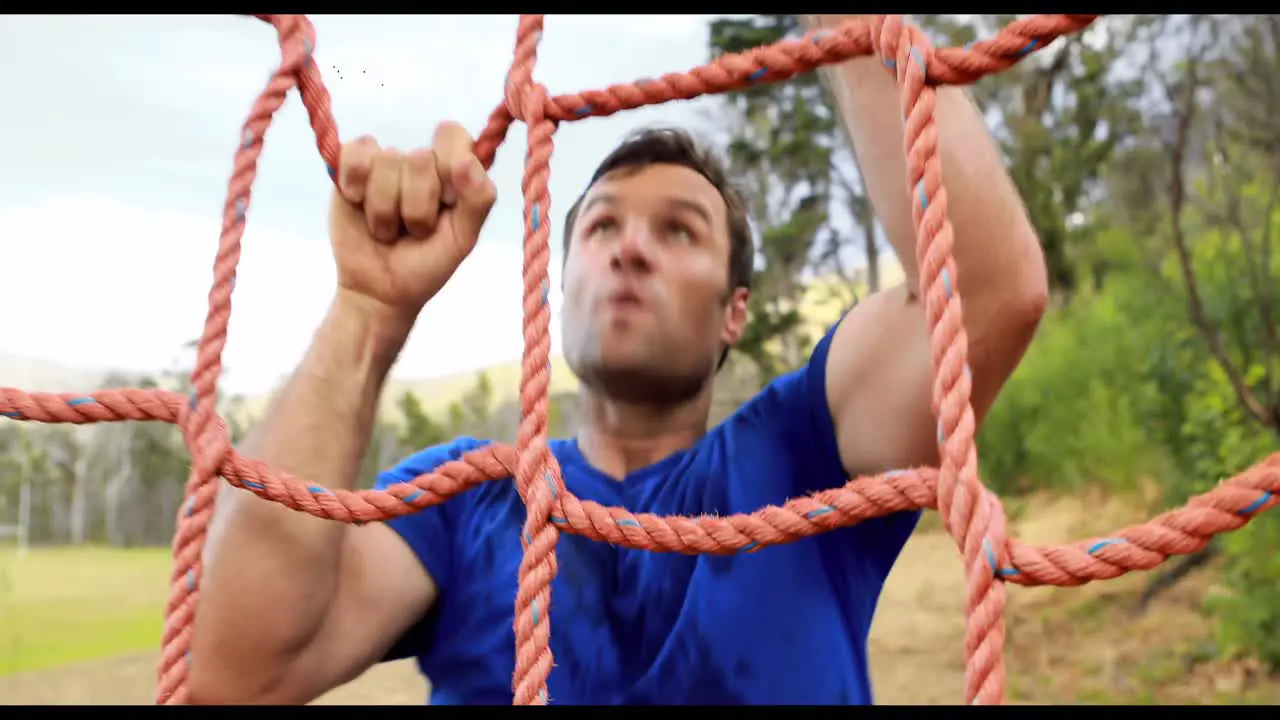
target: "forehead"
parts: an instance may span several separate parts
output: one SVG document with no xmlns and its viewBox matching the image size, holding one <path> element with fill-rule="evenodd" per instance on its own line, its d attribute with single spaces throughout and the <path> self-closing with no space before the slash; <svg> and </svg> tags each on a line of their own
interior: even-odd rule
<svg viewBox="0 0 1280 720">
<path fill-rule="evenodd" d="M 606 175 L 595 182 L 584 196 L 582 208 L 584 212 L 593 206 L 616 205 L 634 205 L 654 207 L 673 206 L 705 215 L 714 226 L 727 223 L 727 207 L 721 194 L 711 182 L 699 172 L 685 166 L 672 164 L 653 164 L 640 167 L 621 168 Z"/>
</svg>

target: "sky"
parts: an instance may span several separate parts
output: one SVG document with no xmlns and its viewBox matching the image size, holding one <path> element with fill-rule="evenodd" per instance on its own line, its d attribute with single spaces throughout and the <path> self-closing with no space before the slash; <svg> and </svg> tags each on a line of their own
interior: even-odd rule
<svg viewBox="0 0 1280 720">
<path fill-rule="evenodd" d="M 22 16 L 0 23 L 0 85 L 7 92 L 0 127 L 6 144 L 0 179 L 0 259 L 6 298 L 0 317 L 0 352 L 86 368 L 156 371 L 167 367 L 203 326 L 222 207 L 242 121 L 280 57 L 273 27 L 240 16 Z M 311 16 L 318 35 L 316 53 L 343 141 L 368 133 L 384 145 L 406 150 L 427 144 L 437 122 L 452 118 L 477 133 L 500 99 L 515 35 L 517 16 Z M 274 118 L 259 165 L 237 279 L 224 366 L 224 386 L 232 393 L 268 392 L 300 359 L 332 296 L 335 275 L 325 227 L 331 188 L 296 91 Z M 523 125 L 512 128 L 492 170 L 499 197 L 476 249 L 424 313 L 393 374 L 420 379 L 514 360 L 521 354 L 521 177 L 525 139 Z M 681 70 L 706 62 L 707 15 L 550 16 L 546 20 L 535 77 L 554 95 Z M 704 98 L 563 125 L 557 133 L 551 176 L 553 234 L 596 165 L 625 134 L 641 126 L 674 125 L 705 133 L 715 99 Z M 553 353 L 559 341 L 559 293 L 553 293 Z M 555 240 L 551 287 L 558 287 L 559 240 Z"/>
</svg>

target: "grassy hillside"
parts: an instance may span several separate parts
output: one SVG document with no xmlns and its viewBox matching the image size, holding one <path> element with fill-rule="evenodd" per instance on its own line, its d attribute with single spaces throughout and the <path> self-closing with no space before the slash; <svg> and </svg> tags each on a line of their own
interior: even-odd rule
<svg viewBox="0 0 1280 720">
<path fill-rule="evenodd" d="M 385 391 L 381 408 L 382 416 L 393 423 L 399 420 L 395 402 L 407 389 L 419 397 L 428 413 L 438 417 L 444 413 L 449 405 L 459 400 L 475 383 L 479 372 L 486 371 L 492 384 L 494 401 L 500 406 L 517 401 L 520 379 L 520 364 L 519 360 L 473 371 L 426 379 L 393 379 Z M 807 321 L 805 331 L 814 339 L 820 336 L 846 308 L 848 289 L 842 289 L 838 281 L 825 278 L 812 282 L 801 304 L 801 314 Z M 561 356 L 552 359 L 551 391 L 552 395 L 576 393 L 578 382 Z M 258 418 L 269 402 L 269 396 L 248 397 L 243 406 L 246 419 Z M 888 263 L 881 273 L 886 284 L 898 283 L 902 276 L 901 269 L 896 263 Z M 858 288 L 859 297 L 865 293 L 865 288 Z"/>
<path fill-rule="evenodd" d="M 433 416 L 440 416 L 450 404 L 459 400 L 475 383 L 480 371 L 488 372 L 493 389 L 494 396 L 500 403 L 517 397 L 520 379 L 520 361 L 512 362 L 468 372 L 425 379 L 393 378 L 384 391 L 381 412 L 387 420 L 397 420 L 398 414 L 395 403 L 406 390 L 411 391 L 420 398 L 426 411 Z M 562 357 L 552 357 L 551 393 L 574 392 L 577 387 L 577 381 Z M 248 419 L 260 417 L 270 400 L 270 395 L 247 397 L 243 405 L 243 412 Z"/>
<path fill-rule="evenodd" d="M 31 392 L 80 392 L 99 388 L 106 371 L 90 369 L 84 367 L 4 353 L 0 353 L 0 386 L 16 387 Z"/>
<path fill-rule="evenodd" d="M 381 413 L 389 422 L 399 420 L 395 402 L 407 389 L 419 397 L 428 413 L 438 417 L 475 385 L 478 373 L 482 370 L 489 374 L 496 405 L 503 406 L 517 401 L 520 378 L 520 362 L 514 361 L 474 371 L 432 378 L 393 378 L 384 393 Z M 0 385 L 40 391 L 85 391 L 101 387 L 106 371 L 0 353 Z M 815 340 L 846 308 L 849 292 L 831 277 L 813 281 L 801 305 L 801 314 L 808 320 L 806 331 Z M 577 392 L 578 382 L 561 356 L 552 357 L 552 375 L 551 394 L 556 395 L 571 395 Z M 237 413 L 241 419 L 252 422 L 264 412 L 270 399 L 268 394 L 246 397 Z M 887 285 L 898 282 L 902 276 L 901 268 L 890 259 L 882 270 L 883 282 Z M 746 376 L 735 367 L 721 375 L 721 384 L 750 383 Z M 741 394 L 730 388 L 725 403 Z M 865 294 L 865 289 L 859 288 L 859 295 Z"/>
</svg>

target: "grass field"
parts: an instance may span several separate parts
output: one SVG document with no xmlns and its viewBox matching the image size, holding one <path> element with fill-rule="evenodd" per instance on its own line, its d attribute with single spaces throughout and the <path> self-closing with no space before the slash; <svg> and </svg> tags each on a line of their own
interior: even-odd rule
<svg viewBox="0 0 1280 720">
<path fill-rule="evenodd" d="M 36 550 L 23 555 L 13 551 L 0 551 L 0 675 L 58 667 L 75 662 L 152 649 L 158 646 L 170 559 L 168 549 L 116 550 L 92 548 Z"/>
<path fill-rule="evenodd" d="M 1009 702 L 1043 704 L 1280 704 L 1280 681 L 1248 660 L 1225 661 L 1213 657 L 1213 626 L 1202 610 L 1203 598 L 1215 583 L 1216 567 L 1197 571 L 1139 615 L 1133 604 L 1146 579 L 1139 575 L 1077 588 L 1009 588 L 1006 689 Z M 115 551 L 95 549 L 37 550 L 25 556 L 0 549 L 0 704 L 133 704 L 151 701 L 169 565 L 168 550 Z M 952 704 L 963 700 L 964 591 L 962 566 L 952 541 L 937 529 L 936 517 L 930 515 L 907 546 L 884 591 L 868 645 L 876 701 L 886 704 Z M 1039 544 L 1099 535 L 1150 514 L 1103 499 L 1044 499 L 1012 523 L 1012 531 L 1027 542 Z M 382 665 L 318 700 L 317 704 L 422 704 L 428 688 L 411 661 Z"/>
</svg>

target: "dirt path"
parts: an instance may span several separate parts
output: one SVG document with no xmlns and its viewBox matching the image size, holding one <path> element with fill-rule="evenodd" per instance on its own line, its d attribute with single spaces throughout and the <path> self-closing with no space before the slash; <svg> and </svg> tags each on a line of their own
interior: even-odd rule
<svg viewBox="0 0 1280 720">
<path fill-rule="evenodd" d="M 876 702 L 880 704 L 953 704 L 963 700 L 964 674 L 963 638 L 965 629 L 963 568 L 953 540 L 941 532 L 919 532 L 909 541 L 883 590 L 869 640 L 869 660 Z"/>
<path fill-rule="evenodd" d="M 878 703 L 947 703 L 961 697 L 963 676 L 962 638 L 963 632 L 963 599 L 961 567 L 949 538 L 934 532 L 922 532 L 911 540 L 886 587 L 869 644 Z M 0 704 L 147 704 L 152 698 L 156 658 L 154 652 L 79 664 L 54 671 L 44 671 L 0 677 Z M 326 695 L 318 703 L 348 705 L 381 704 L 422 705 L 428 688 L 411 660 L 377 666 L 357 680 Z"/>
</svg>

